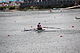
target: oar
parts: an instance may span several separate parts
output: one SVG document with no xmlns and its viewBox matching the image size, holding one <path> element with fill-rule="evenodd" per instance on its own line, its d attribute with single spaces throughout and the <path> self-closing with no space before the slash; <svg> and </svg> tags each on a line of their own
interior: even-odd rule
<svg viewBox="0 0 80 53">
<path fill-rule="evenodd" d="M 32 26 L 30 27 L 34 29 L 25 29 L 24 27 L 24 31 L 31 31 L 35 29 L 36 28 L 33 28 Z"/>
<path fill-rule="evenodd" d="M 24 29 L 24 31 L 33 31 L 35 29 Z"/>
<path fill-rule="evenodd" d="M 33 29 L 25 29 L 24 27 L 24 31 L 31 31 Z"/>
<path fill-rule="evenodd" d="M 61 28 L 49 27 L 42 27 L 45 28 L 56 29 L 61 29 Z"/>
</svg>

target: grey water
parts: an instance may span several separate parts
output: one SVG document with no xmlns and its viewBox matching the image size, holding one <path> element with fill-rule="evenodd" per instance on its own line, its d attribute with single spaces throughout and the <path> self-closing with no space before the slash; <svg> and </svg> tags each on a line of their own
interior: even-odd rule
<svg viewBox="0 0 80 53">
<path fill-rule="evenodd" d="M 57 10 L 52 10 L 52 11 L 50 14 L 49 10 L 41 11 L 23 11 L 7 12 L 0 12 L 0 53 L 80 53 L 80 45 L 79 47 L 80 43 L 79 44 L 80 40 L 80 21 L 79 19 L 75 19 L 75 17 L 79 17 L 80 19 L 80 9 L 71 9 L 67 10 L 61 10 L 63 11 Z M 24 29 L 32 29 L 36 28 L 36 25 L 40 22 L 42 23 L 40 24 L 44 27 L 50 27 L 61 28 L 59 29 L 55 29 L 45 28 L 45 30 L 52 30 L 54 31 L 40 32 L 40 33 L 33 31 L 24 31 Z"/>
</svg>

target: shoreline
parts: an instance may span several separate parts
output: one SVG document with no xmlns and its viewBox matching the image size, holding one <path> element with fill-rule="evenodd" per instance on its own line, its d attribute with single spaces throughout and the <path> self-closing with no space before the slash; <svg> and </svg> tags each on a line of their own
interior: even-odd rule
<svg viewBox="0 0 80 53">
<path fill-rule="evenodd" d="M 64 10 L 75 9 L 80 9 L 80 7 L 78 8 L 72 7 L 68 7 L 66 8 L 62 8 L 50 9 L 34 9 L 22 10 L 15 9 L 11 10 L 0 10 L 0 12 L 11 12 L 22 11 L 44 11 L 49 10 L 47 11 L 56 10 Z"/>
<path fill-rule="evenodd" d="M 4 8 L 6 9 L 0 10 L 0 11 L 5 12 L 9 12 L 22 11 L 38 11 L 42 10 L 40 11 L 51 10 L 62 10 L 75 9 L 80 9 L 80 5 L 76 5 L 78 6 L 67 7 L 63 8 L 57 8 L 49 9 L 51 8 L 45 9 L 37 9 L 31 8 L 33 9 L 22 8 L 24 9 L 19 8 L 15 9 L 17 8 L 11 10 L 8 8 Z"/>
</svg>

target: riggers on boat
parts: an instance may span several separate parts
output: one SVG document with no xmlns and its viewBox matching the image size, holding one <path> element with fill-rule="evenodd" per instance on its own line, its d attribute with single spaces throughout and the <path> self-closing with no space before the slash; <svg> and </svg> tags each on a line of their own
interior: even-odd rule
<svg viewBox="0 0 80 53">
<path fill-rule="evenodd" d="M 41 32 L 45 31 L 45 29 L 37 30 L 39 29 L 34 29 L 34 31 Z"/>
<path fill-rule="evenodd" d="M 37 30 L 39 29 L 30 29 L 28 30 L 24 29 L 24 31 L 45 31 L 45 29 Z"/>
<path fill-rule="evenodd" d="M 30 31 L 41 32 L 55 32 L 61 29 L 52 29 L 54 30 L 50 29 L 45 29 L 39 30 L 35 28 L 36 29 L 32 29 L 26 30 L 26 29 L 23 31 Z"/>
</svg>

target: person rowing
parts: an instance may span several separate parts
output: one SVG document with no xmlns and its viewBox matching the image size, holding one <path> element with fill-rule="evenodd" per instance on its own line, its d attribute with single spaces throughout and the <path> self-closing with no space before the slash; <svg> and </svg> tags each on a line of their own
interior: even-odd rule
<svg viewBox="0 0 80 53">
<path fill-rule="evenodd" d="M 40 23 L 38 23 L 37 28 L 37 30 L 42 30 L 42 27 Z"/>
</svg>

